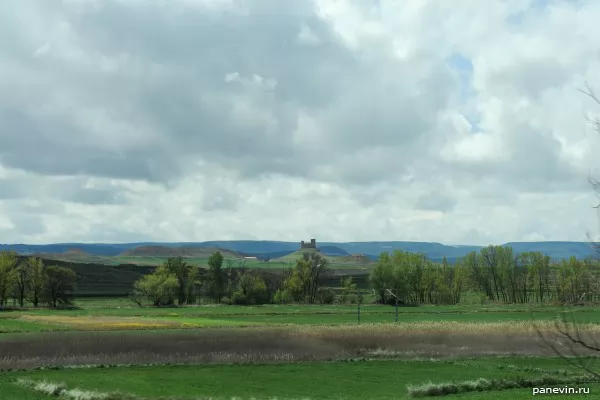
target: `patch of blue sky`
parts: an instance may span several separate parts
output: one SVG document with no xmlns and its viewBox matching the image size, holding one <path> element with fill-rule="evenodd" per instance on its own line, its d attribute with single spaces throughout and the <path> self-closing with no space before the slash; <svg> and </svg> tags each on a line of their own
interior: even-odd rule
<svg viewBox="0 0 600 400">
<path fill-rule="evenodd" d="M 507 24 L 513 26 L 518 26 L 522 24 L 524 18 L 528 13 L 535 12 L 539 12 L 545 10 L 550 4 L 554 0 L 531 0 L 528 8 L 524 11 L 522 11 L 509 15 L 506 19 Z"/>
<path fill-rule="evenodd" d="M 473 69 L 473 65 L 470 59 L 469 59 L 460 53 L 453 53 L 446 59 L 447 65 L 456 72 L 459 78 L 460 93 L 459 95 L 461 103 L 466 106 L 470 99 L 474 95 L 474 91 L 472 85 Z M 465 117 L 471 125 L 471 132 L 475 133 L 480 131 L 479 124 L 479 117 L 473 113 L 465 111 L 464 113 Z"/>
</svg>

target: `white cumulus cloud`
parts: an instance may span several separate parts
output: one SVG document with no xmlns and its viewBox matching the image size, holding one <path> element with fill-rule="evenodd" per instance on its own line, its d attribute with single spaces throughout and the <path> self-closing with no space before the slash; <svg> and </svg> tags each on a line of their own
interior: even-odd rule
<svg viewBox="0 0 600 400">
<path fill-rule="evenodd" d="M 437 241 L 454 244 L 485 244 L 524 240 L 582 240 L 596 228 L 595 197 L 587 181 L 589 170 L 596 168 L 600 139 L 585 118 L 600 115 L 600 106 L 578 91 L 587 82 L 600 92 L 600 3 L 595 1 L 465 0 L 452 2 L 409 0 L 278 1 L 150 0 L 65 1 L 7 0 L 0 22 L 0 236 L 8 243 L 163 241 L 195 241 L 225 239 L 258 239 L 297 240 L 312 236 L 322 241 L 389 240 Z"/>
</svg>

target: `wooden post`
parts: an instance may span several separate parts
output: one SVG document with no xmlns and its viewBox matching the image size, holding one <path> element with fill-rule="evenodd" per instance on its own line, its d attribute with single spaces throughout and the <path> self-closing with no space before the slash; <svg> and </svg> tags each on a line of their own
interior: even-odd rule
<svg viewBox="0 0 600 400">
<path fill-rule="evenodd" d="M 357 319 L 359 325 L 360 323 L 360 294 L 358 291 L 357 300 Z"/>
</svg>

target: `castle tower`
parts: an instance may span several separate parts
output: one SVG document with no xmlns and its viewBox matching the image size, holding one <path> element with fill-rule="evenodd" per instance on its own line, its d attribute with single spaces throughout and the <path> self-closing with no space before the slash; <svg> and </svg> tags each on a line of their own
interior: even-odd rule
<svg viewBox="0 0 600 400">
<path fill-rule="evenodd" d="M 305 241 L 301 241 L 301 249 L 316 249 L 316 239 L 312 238 L 314 239 L 311 239 L 310 243 L 306 243 Z"/>
</svg>

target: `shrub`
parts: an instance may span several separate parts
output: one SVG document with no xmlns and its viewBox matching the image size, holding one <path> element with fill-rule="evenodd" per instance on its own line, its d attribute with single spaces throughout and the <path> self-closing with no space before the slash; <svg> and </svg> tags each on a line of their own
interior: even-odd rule
<svg viewBox="0 0 600 400">
<path fill-rule="evenodd" d="M 234 292 L 231 299 L 231 303 L 237 305 L 249 305 L 248 298 L 245 294 L 240 291 L 235 291 L 237 292 Z"/>
<path fill-rule="evenodd" d="M 250 305 L 257 304 L 262 304 L 269 303 L 270 298 L 265 281 L 261 276 L 246 272 L 240 276 L 237 286 L 237 289 L 232 296 L 233 303 L 242 305 L 246 304 Z"/>
<path fill-rule="evenodd" d="M 159 267 L 151 274 L 143 276 L 140 280 L 136 281 L 134 285 L 134 294 L 131 296 L 139 299 L 147 299 L 154 306 L 159 306 L 172 305 L 177 295 L 179 284 L 176 276 L 170 272 L 163 266 Z"/>
<path fill-rule="evenodd" d="M 320 288 L 317 293 L 317 296 L 319 300 L 322 304 L 332 304 L 335 300 L 335 293 L 332 289 L 328 288 Z"/>
<path fill-rule="evenodd" d="M 550 376 L 537 376 L 528 378 L 520 377 L 513 379 L 490 379 L 480 378 L 476 380 L 456 382 L 440 383 L 434 383 L 430 382 L 419 386 L 408 386 L 408 393 L 409 397 L 431 397 L 479 391 L 494 391 L 521 388 L 529 388 L 539 386 L 545 386 L 565 384 L 585 383 L 591 381 L 589 376 L 558 377 Z"/>
<path fill-rule="evenodd" d="M 291 292 L 287 289 L 281 290 L 283 289 L 280 289 L 276 291 L 276 292 L 273 299 L 273 302 L 277 304 L 290 304 L 294 302 L 294 298 Z"/>
</svg>

